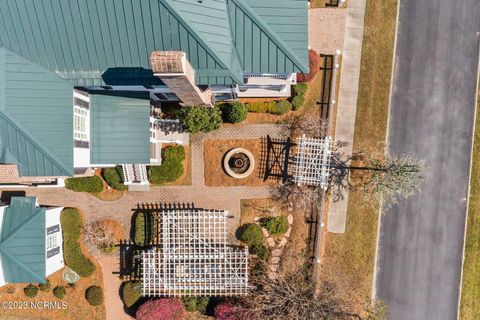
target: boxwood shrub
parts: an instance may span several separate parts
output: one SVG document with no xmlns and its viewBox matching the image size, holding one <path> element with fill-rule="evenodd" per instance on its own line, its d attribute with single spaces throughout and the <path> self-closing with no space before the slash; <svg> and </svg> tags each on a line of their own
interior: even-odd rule
<svg viewBox="0 0 480 320">
<path fill-rule="evenodd" d="M 46 292 L 50 291 L 51 287 L 50 282 L 49 280 L 46 280 L 46 283 L 40 283 L 38 286 L 40 290 L 40 291 L 45 292 Z"/>
<path fill-rule="evenodd" d="M 55 297 L 59 299 L 63 299 L 66 293 L 66 291 L 65 287 L 61 286 L 57 286 L 53 289 L 53 293 Z"/>
<path fill-rule="evenodd" d="M 97 193 L 103 191 L 103 182 L 101 178 L 97 176 L 90 176 L 92 177 L 87 177 L 69 178 L 65 180 L 65 186 L 69 189 L 78 192 L 84 192 Z"/>
<path fill-rule="evenodd" d="M 65 264 L 79 274 L 80 276 L 85 277 L 92 275 L 95 270 L 95 265 L 87 258 L 83 254 L 79 244 L 82 227 L 82 220 L 78 211 L 73 208 L 63 209 L 61 216 L 61 222 L 63 233 L 63 243 Z"/>
<path fill-rule="evenodd" d="M 210 301 L 209 297 L 197 297 L 191 296 L 193 297 L 184 297 L 183 299 L 183 303 L 185 307 L 186 311 L 191 312 L 199 311 L 200 313 L 205 314 L 207 313 L 207 307 Z"/>
<path fill-rule="evenodd" d="M 102 171 L 102 175 L 105 180 L 109 186 L 116 190 L 123 191 L 128 189 L 128 188 L 125 184 L 124 186 L 123 171 L 120 165 L 116 167 L 108 168 L 104 168 Z"/>
<path fill-rule="evenodd" d="M 32 284 L 30 284 L 22 290 L 24 290 L 25 297 L 26 295 L 29 298 L 35 298 L 33 297 L 37 296 L 39 289 L 38 287 Z"/>
<path fill-rule="evenodd" d="M 220 109 L 217 107 L 212 108 L 203 106 L 192 106 L 188 107 L 183 107 L 176 113 L 184 129 L 188 132 L 192 133 L 207 132 L 219 129 L 222 123 L 222 118 Z"/>
<path fill-rule="evenodd" d="M 148 178 L 151 183 L 160 185 L 176 181 L 182 176 L 184 172 L 183 161 L 185 158 L 185 151 L 183 146 L 169 146 L 163 151 L 163 155 L 162 164 L 159 166 L 150 166 L 148 169 Z"/>
<path fill-rule="evenodd" d="M 300 110 L 302 107 L 305 100 L 305 97 L 302 95 L 296 95 L 292 100 L 292 106 L 294 111 Z"/>
<path fill-rule="evenodd" d="M 270 112 L 273 114 L 279 115 L 284 114 L 292 110 L 292 103 L 291 103 L 287 100 L 282 100 L 277 102 L 275 108 Z"/>
<path fill-rule="evenodd" d="M 263 243 L 264 239 L 263 233 L 260 225 L 251 223 L 253 224 L 247 224 L 242 226 L 241 228 L 240 235 L 239 239 L 243 242 L 250 246 Z"/>
<path fill-rule="evenodd" d="M 102 289 L 98 286 L 91 286 L 86 290 L 85 295 L 85 297 L 89 304 L 93 306 L 97 306 L 103 303 L 103 294 Z"/>
<path fill-rule="evenodd" d="M 142 298 L 141 287 L 141 282 L 137 281 L 129 281 L 124 283 L 122 287 L 122 301 L 124 302 L 125 306 L 129 308 L 131 307 L 138 301 Z"/>
<path fill-rule="evenodd" d="M 268 230 L 270 234 L 275 235 L 282 235 L 288 230 L 288 226 L 289 226 L 287 217 L 282 215 L 283 216 L 264 218 L 266 219 L 262 219 L 262 226 L 263 226 Z"/>
<path fill-rule="evenodd" d="M 306 92 L 308 87 L 306 83 L 297 83 L 297 84 L 293 86 L 293 90 L 294 96 L 298 96 L 305 95 Z"/>
<path fill-rule="evenodd" d="M 273 110 L 274 110 L 276 106 L 276 102 L 274 101 L 268 101 L 264 102 L 261 101 L 257 102 L 253 102 L 249 103 L 246 105 L 249 112 L 262 113 L 269 113 Z"/>
<path fill-rule="evenodd" d="M 232 104 L 223 104 L 221 108 L 222 109 L 222 113 L 223 119 L 225 122 L 232 123 L 239 123 L 245 120 L 247 116 L 248 112 L 247 108 L 245 104 L 241 102 L 236 102 Z"/>
<path fill-rule="evenodd" d="M 151 213 L 145 212 L 138 212 L 135 217 L 134 236 L 134 243 L 139 246 L 144 246 L 148 244 L 156 233 L 156 227 L 154 223 L 154 220 Z"/>
</svg>

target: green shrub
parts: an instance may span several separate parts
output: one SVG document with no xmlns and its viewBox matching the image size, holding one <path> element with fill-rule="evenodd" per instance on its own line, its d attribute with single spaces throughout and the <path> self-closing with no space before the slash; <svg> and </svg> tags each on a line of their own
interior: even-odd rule
<svg viewBox="0 0 480 320">
<path fill-rule="evenodd" d="M 297 95 L 299 96 L 295 96 L 292 101 L 293 110 L 295 111 L 300 110 L 303 106 L 304 100 L 305 102 L 305 97 L 302 95 Z"/>
<path fill-rule="evenodd" d="M 209 297 L 184 297 L 183 299 L 183 303 L 185 307 L 186 311 L 191 312 L 198 311 L 203 314 L 207 314 L 207 307 L 209 303 Z"/>
<path fill-rule="evenodd" d="M 164 184 L 176 181 L 182 176 L 184 172 L 183 161 L 185 158 L 185 149 L 181 146 L 170 146 L 165 148 L 163 152 L 163 158 L 161 166 L 152 166 L 148 167 L 148 178 L 151 183 L 156 184 Z"/>
<path fill-rule="evenodd" d="M 46 280 L 46 283 L 42 283 L 38 285 L 38 286 L 40 290 L 40 291 L 45 292 L 46 292 L 50 291 L 51 287 L 50 282 L 49 280 Z"/>
<path fill-rule="evenodd" d="M 261 226 L 257 224 L 247 224 L 241 227 L 241 229 L 240 240 L 250 246 L 252 246 L 256 244 L 260 244 L 264 241 L 264 237 L 262 231 Z"/>
<path fill-rule="evenodd" d="M 90 176 L 92 177 L 87 177 L 69 178 L 65 180 L 65 186 L 69 189 L 78 192 L 84 192 L 97 193 L 103 191 L 103 182 L 101 178 L 97 176 Z"/>
<path fill-rule="evenodd" d="M 288 220 L 286 216 L 280 216 L 276 217 L 270 217 L 262 220 L 262 226 L 263 226 L 268 230 L 270 234 L 275 235 L 283 235 L 288 229 L 289 223 L 288 225 Z"/>
<path fill-rule="evenodd" d="M 293 86 L 293 92 L 295 96 L 298 96 L 305 95 L 307 88 L 308 88 L 306 83 L 297 83 L 297 84 Z"/>
<path fill-rule="evenodd" d="M 122 171 L 122 175 L 120 175 L 119 171 L 116 166 L 111 168 L 104 168 L 102 171 L 102 175 L 105 180 L 109 186 L 116 190 L 123 191 L 128 189 L 128 187 L 123 183 L 124 181 L 122 177 L 123 173 L 123 169 Z"/>
<path fill-rule="evenodd" d="M 102 289 L 98 286 L 92 286 L 86 289 L 85 296 L 86 300 L 88 301 L 90 305 L 95 306 L 102 304 L 103 300 L 103 294 Z"/>
<path fill-rule="evenodd" d="M 236 102 L 232 104 L 224 104 L 222 107 L 222 113 L 224 121 L 231 123 L 238 123 L 243 121 L 246 119 L 248 112 L 247 108 L 245 104 L 241 102 Z"/>
<path fill-rule="evenodd" d="M 276 102 L 274 101 L 270 101 L 266 102 L 255 102 L 249 103 L 246 105 L 249 112 L 262 113 L 266 113 L 271 112 L 274 108 L 275 110 Z"/>
<path fill-rule="evenodd" d="M 39 288 L 36 286 L 32 284 L 29 284 L 28 286 L 23 289 L 25 296 L 27 296 L 29 298 L 35 298 L 33 297 L 37 296 Z"/>
<path fill-rule="evenodd" d="M 87 258 L 82 253 L 79 242 L 82 228 L 82 220 L 78 210 L 72 208 L 62 210 L 61 218 L 61 222 L 63 233 L 63 238 L 64 256 L 65 264 L 79 274 L 80 276 L 85 277 L 92 275 L 95 270 L 95 265 Z"/>
<path fill-rule="evenodd" d="M 273 113 L 271 114 L 279 115 L 284 114 L 292 110 L 292 105 L 289 101 L 285 100 L 282 100 L 277 102 L 275 108 L 269 112 Z"/>
<path fill-rule="evenodd" d="M 250 252 L 257 255 L 258 258 L 262 260 L 266 260 L 269 258 L 270 254 L 269 250 L 261 243 L 257 243 L 252 246 L 249 247 Z"/>
<path fill-rule="evenodd" d="M 220 109 L 217 107 L 194 106 L 190 107 L 183 107 L 178 111 L 177 115 L 183 127 L 186 131 L 191 133 L 206 132 L 212 131 L 218 129 L 222 123 L 222 118 Z"/>
<path fill-rule="evenodd" d="M 153 218 L 151 214 L 147 212 L 138 212 L 135 218 L 134 241 L 136 245 L 140 246 L 144 246 L 148 244 L 151 240 L 153 236 L 156 232 L 155 231 L 156 229 Z"/>
<path fill-rule="evenodd" d="M 122 288 L 122 299 L 126 307 L 130 308 L 132 306 L 139 300 L 140 300 L 142 296 L 141 291 L 141 282 L 135 281 L 127 281 L 129 282 L 125 282 Z"/>
<path fill-rule="evenodd" d="M 166 147 L 163 151 L 163 159 L 166 160 L 176 160 L 181 162 L 185 159 L 186 155 L 184 147 L 180 145 L 176 145 L 178 146 L 170 146 Z"/>
<path fill-rule="evenodd" d="M 53 289 L 53 293 L 56 298 L 61 299 L 65 296 L 66 292 L 66 291 L 65 287 L 61 286 L 57 286 Z"/>
</svg>

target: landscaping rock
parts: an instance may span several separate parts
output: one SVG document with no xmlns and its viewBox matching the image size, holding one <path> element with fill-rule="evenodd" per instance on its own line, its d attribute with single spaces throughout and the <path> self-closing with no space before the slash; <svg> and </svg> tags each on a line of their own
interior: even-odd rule
<svg viewBox="0 0 480 320">
<path fill-rule="evenodd" d="M 287 239 L 284 237 L 283 237 L 280 242 L 279 245 L 280 248 L 283 248 L 287 242 Z"/>
<path fill-rule="evenodd" d="M 280 257 L 282 254 L 282 250 L 278 249 L 276 249 L 272 251 L 272 257 Z"/>
<path fill-rule="evenodd" d="M 278 272 L 279 268 L 279 265 L 277 264 L 273 264 L 275 265 L 270 265 L 269 268 L 271 272 Z"/>
<path fill-rule="evenodd" d="M 289 227 L 284 235 L 284 237 L 289 238 L 292 230 L 292 227 Z"/>
<path fill-rule="evenodd" d="M 274 264 L 279 264 L 280 262 L 280 257 L 274 257 L 272 258 L 271 259 L 271 263 Z"/>
<path fill-rule="evenodd" d="M 267 238 L 269 237 L 269 233 L 268 232 L 265 228 L 262 227 L 262 232 L 264 237 Z"/>
<path fill-rule="evenodd" d="M 272 248 L 275 247 L 275 242 L 273 238 L 271 237 L 267 237 L 269 238 L 266 238 L 267 244 L 270 245 L 268 246 Z"/>
<path fill-rule="evenodd" d="M 255 222 L 259 222 L 260 218 L 261 217 L 256 217 L 252 220 Z"/>
<path fill-rule="evenodd" d="M 291 226 L 293 223 L 293 215 L 291 214 L 289 214 L 287 218 L 288 218 L 288 222 Z"/>
</svg>

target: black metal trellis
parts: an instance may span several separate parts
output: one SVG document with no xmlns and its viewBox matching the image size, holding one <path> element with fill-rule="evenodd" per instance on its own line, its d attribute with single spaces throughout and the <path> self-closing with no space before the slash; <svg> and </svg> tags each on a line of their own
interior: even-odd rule
<svg viewBox="0 0 480 320">
<path fill-rule="evenodd" d="M 292 176 L 289 172 L 290 156 L 291 148 L 293 145 L 290 138 L 284 139 L 271 138 L 269 135 L 262 141 L 261 164 L 262 162 L 260 175 L 263 176 L 264 181 L 271 178 L 279 180 L 281 179 L 283 183 L 292 178 Z"/>
</svg>

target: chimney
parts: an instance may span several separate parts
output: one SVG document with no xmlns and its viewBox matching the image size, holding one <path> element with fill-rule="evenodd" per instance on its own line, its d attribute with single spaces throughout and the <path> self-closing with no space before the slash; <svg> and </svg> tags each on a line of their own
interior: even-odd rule
<svg viewBox="0 0 480 320">
<path fill-rule="evenodd" d="M 187 105 L 191 106 L 196 105 L 205 105 L 212 106 L 212 94 L 209 88 L 203 92 L 195 85 L 195 71 L 187 59 L 185 53 L 182 51 L 155 51 L 151 53 L 150 60 L 151 65 L 154 76 L 159 77 L 178 97 L 181 101 L 183 105 Z"/>
</svg>

